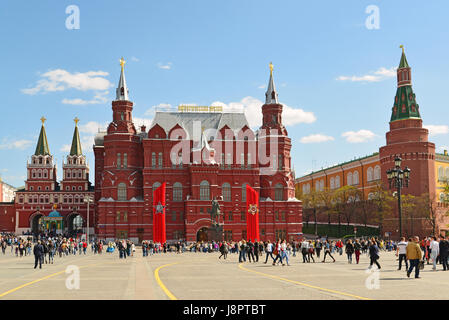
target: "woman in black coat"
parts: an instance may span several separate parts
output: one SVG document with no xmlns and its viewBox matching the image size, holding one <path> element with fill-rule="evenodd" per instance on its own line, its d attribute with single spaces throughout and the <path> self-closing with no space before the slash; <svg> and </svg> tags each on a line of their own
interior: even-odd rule
<svg viewBox="0 0 449 320">
<path fill-rule="evenodd" d="M 354 245 L 353 245 L 351 240 L 348 240 L 345 247 L 345 251 L 347 255 L 348 259 L 348 263 L 352 263 L 352 256 L 354 252 Z"/>
<path fill-rule="evenodd" d="M 371 268 L 374 263 L 377 265 L 378 269 L 381 269 L 381 267 L 377 260 L 379 259 L 379 249 L 375 240 L 372 240 L 369 248 L 370 264 L 369 268 Z"/>
</svg>

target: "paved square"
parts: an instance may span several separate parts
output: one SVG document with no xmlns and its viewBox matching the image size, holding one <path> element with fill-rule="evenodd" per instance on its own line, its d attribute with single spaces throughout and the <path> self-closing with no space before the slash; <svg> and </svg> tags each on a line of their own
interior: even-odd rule
<svg viewBox="0 0 449 320">
<path fill-rule="evenodd" d="M 379 261 L 382 267 L 379 273 L 378 289 L 369 287 L 376 287 L 375 272 L 366 273 L 369 258 L 362 254 L 360 264 L 348 264 L 345 255 L 335 254 L 336 262 L 321 263 L 315 256 L 316 263 L 302 263 L 302 255 L 290 256 L 290 266 L 263 264 L 264 256 L 256 263 L 238 263 L 238 255 L 230 254 L 227 260 L 218 259 L 219 253 L 168 253 L 142 257 L 139 247 L 133 257 L 121 260 L 116 253 L 91 254 L 62 257 L 55 257 L 55 264 L 44 264 L 42 269 L 33 269 L 35 256 L 16 257 L 12 254 L 0 255 L 0 299 L 43 299 L 47 300 L 74 299 L 203 299 L 207 300 L 234 299 L 252 300 L 263 299 L 296 299 L 300 300 L 321 299 L 325 300 L 352 299 L 449 299 L 449 272 L 443 272 L 441 266 L 437 265 L 438 271 L 432 271 L 432 266 L 427 264 L 421 272 L 422 279 L 407 278 L 404 270 L 397 271 L 397 261 L 393 253 L 383 252 Z M 66 283 L 73 273 L 65 274 L 68 266 L 79 266 L 80 284 L 79 289 L 68 289 Z"/>
</svg>

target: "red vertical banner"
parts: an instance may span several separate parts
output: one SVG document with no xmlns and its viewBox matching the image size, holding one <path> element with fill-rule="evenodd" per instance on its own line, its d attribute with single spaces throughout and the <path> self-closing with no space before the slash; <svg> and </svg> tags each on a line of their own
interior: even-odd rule
<svg viewBox="0 0 449 320">
<path fill-rule="evenodd" d="M 156 244 L 158 242 L 162 244 L 166 242 L 166 235 L 165 216 L 166 196 L 165 198 L 166 192 L 166 184 L 165 182 L 159 187 L 153 191 L 153 240 Z"/>
<path fill-rule="evenodd" d="M 247 240 L 256 241 L 260 241 L 259 234 L 259 196 L 257 192 L 247 184 L 246 187 L 246 203 L 247 211 L 246 209 L 247 231 Z"/>
</svg>

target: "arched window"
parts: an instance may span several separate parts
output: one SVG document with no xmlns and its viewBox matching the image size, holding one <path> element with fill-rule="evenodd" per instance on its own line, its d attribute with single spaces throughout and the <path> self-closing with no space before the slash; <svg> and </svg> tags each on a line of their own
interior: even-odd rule
<svg viewBox="0 0 449 320">
<path fill-rule="evenodd" d="M 353 183 L 353 177 L 352 173 L 348 173 L 347 178 L 347 185 L 352 185 Z"/>
<path fill-rule="evenodd" d="M 444 175 L 444 171 L 443 167 L 440 166 L 438 169 L 438 180 L 443 180 Z"/>
<path fill-rule="evenodd" d="M 446 171 L 445 178 L 448 179 L 449 179 L 449 166 L 447 169 L 446 167 Z"/>
<path fill-rule="evenodd" d="M 161 186 L 161 183 L 157 182 L 155 182 L 154 184 L 153 182 L 152 191 L 154 192 L 157 188 Z"/>
<path fill-rule="evenodd" d="M 241 200 L 242 202 L 246 202 L 246 187 L 247 183 L 244 183 L 242 186 L 242 196 Z"/>
<path fill-rule="evenodd" d="M 371 167 L 370 166 L 367 170 L 367 181 L 369 182 L 373 180 L 373 168 Z"/>
<path fill-rule="evenodd" d="M 359 175 L 358 171 L 354 171 L 353 176 L 353 183 L 354 185 L 358 185 L 359 183 Z"/>
<path fill-rule="evenodd" d="M 374 180 L 380 180 L 381 178 L 381 170 L 380 166 L 376 165 L 378 166 L 375 166 L 374 171 Z"/>
<path fill-rule="evenodd" d="M 224 183 L 222 186 L 222 193 L 223 201 L 231 201 L 231 187 L 229 183 Z"/>
<path fill-rule="evenodd" d="M 330 189 L 335 189 L 335 180 L 333 176 L 330 180 Z"/>
<path fill-rule="evenodd" d="M 340 188 L 340 176 L 337 176 L 335 179 L 335 188 Z"/>
<path fill-rule="evenodd" d="M 209 182 L 205 180 L 200 183 L 200 200 L 210 200 L 210 189 Z"/>
<path fill-rule="evenodd" d="M 324 180 L 321 180 L 320 183 L 320 191 L 323 191 L 324 189 Z"/>
<path fill-rule="evenodd" d="M 178 182 L 177 182 L 173 184 L 173 201 L 182 201 L 182 184 Z"/>
<path fill-rule="evenodd" d="M 275 201 L 282 201 L 283 199 L 284 188 L 282 184 L 276 184 L 275 189 Z"/>
<path fill-rule="evenodd" d="M 127 199 L 127 188 L 125 183 L 119 183 L 118 186 L 118 193 L 117 200 L 120 201 L 126 201 Z"/>
</svg>

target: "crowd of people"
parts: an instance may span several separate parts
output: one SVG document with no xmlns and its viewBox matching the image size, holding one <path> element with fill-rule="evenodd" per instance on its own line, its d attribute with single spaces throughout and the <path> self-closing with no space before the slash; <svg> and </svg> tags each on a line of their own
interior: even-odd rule
<svg viewBox="0 0 449 320">
<path fill-rule="evenodd" d="M 185 252 L 202 253 L 220 252 L 219 258 L 227 259 L 229 254 L 237 254 L 239 263 L 259 263 L 259 257 L 264 264 L 270 263 L 274 266 L 278 265 L 289 266 L 292 257 L 302 254 L 302 263 L 326 262 L 326 257 L 332 259 L 332 263 L 336 262 L 335 255 L 346 255 L 348 264 L 359 264 L 361 255 L 366 255 L 369 259 L 369 269 L 374 265 L 381 269 L 379 261 L 381 251 L 395 252 L 398 262 L 398 271 L 404 263 L 408 278 L 415 269 L 415 278 L 419 278 L 419 271 L 423 268 L 425 263 L 432 264 L 432 270 L 437 270 L 437 264 L 441 264 L 444 271 L 449 270 L 449 237 L 440 236 L 421 239 L 414 237 L 407 239 L 403 238 L 399 241 L 387 240 L 375 238 L 344 239 L 331 240 L 327 238 L 306 239 L 305 237 L 298 241 L 288 242 L 284 240 L 272 241 L 215 241 L 205 242 L 201 241 L 190 243 L 183 241 L 177 241 L 173 243 L 155 243 L 151 241 L 142 241 L 141 246 L 143 258 L 157 254 L 174 252 L 180 254 Z M 93 240 L 88 243 L 84 239 L 68 237 L 64 235 L 43 234 L 38 236 L 26 235 L 19 236 L 8 233 L 1 233 L 0 238 L 1 253 L 5 255 L 9 252 L 19 258 L 33 254 L 35 258 L 35 268 L 42 268 L 42 264 L 53 264 L 55 256 L 62 258 L 69 255 L 86 255 L 89 249 L 92 254 L 102 254 L 105 247 L 108 254 L 117 251 L 120 259 L 134 256 L 136 246 L 133 241 L 125 239 L 107 242 L 100 240 Z"/>
</svg>

